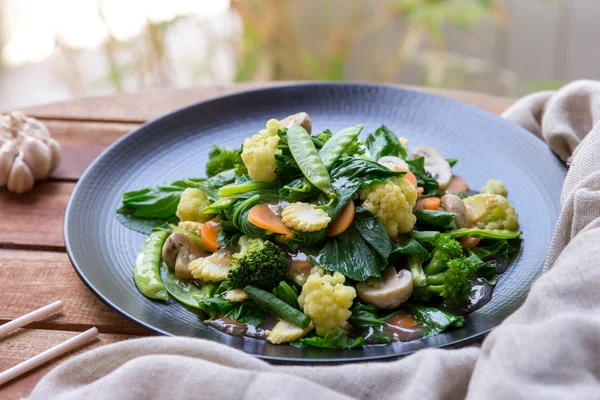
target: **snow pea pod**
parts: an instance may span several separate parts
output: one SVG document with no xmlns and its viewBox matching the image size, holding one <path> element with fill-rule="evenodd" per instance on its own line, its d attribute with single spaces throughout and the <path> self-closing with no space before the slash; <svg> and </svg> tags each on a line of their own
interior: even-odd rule
<svg viewBox="0 0 600 400">
<path fill-rule="evenodd" d="M 330 186 L 331 180 L 326 167 L 320 157 L 308 132 L 302 126 L 295 125 L 287 129 L 287 139 L 289 148 L 293 157 L 306 179 L 314 186 L 328 194 L 332 193 Z"/>
<path fill-rule="evenodd" d="M 326 168 L 330 168 L 335 162 L 346 150 L 353 141 L 357 139 L 364 126 L 362 125 L 357 125 L 343 129 L 332 136 L 323 146 L 319 151 L 319 155 Z"/>
<path fill-rule="evenodd" d="M 196 286 L 192 281 L 179 279 L 176 275 L 174 271 L 170 269 L 163 263 L 161 269 L 161 277 L 167 291 L 173 297 L 180 302 L 190 307 L 202 309 L 198 302 L 203 299 L 213 297 L 218 285 L 211 283 L 207 283 L 200 287 Z"/>
<path fill-rule="evenodd" d="M 162 247 L 169 235 L 169 231 L 158 231 L 151 234 L 145 241 L 139 254 L 136 259 L 134 269 L 134 278 L 136 285 L 141 293 L 149 298 L 161 300 L 168 300 L 168 294 L 160 276 L 160 268 L 162 256 Z"/>
</svg>

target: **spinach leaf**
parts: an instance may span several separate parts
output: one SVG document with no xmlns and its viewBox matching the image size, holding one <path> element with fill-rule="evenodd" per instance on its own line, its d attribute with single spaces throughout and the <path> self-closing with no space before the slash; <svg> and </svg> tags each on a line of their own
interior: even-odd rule
<svg viewBox="0 0 600 400">
<path fill-rule="evenodd" d="M 497 255 L 501 255 L 505 260 L 509 258 L 509 254 L 512 249 L 506 240 L 481 240 L 477 246 L 471 249 L 472 253 L 476 254 L 479 258 L 483 259 L 489 257 Z"/>
<path fill-rule="evenodd" d="M 423 263 L 430 257 L 429 253 L 417 240 L 413 238 L 409 238 L 404 245 L 394 244 L 392 249 L 391 256 L 406 255 L 413 258 L 417 259 Z"/>
<path fill-rule="evenodd" d="M 332 181 L 331 185 L 336 195 L 335 200 L 325 208 L 333 221 L 359 189 L 367 187 L 373 184 L 383 182 L 395 177 L 402 177 L 406 173 L 393 171 L 373 161 L 351 157 L 342 157 L 333 164 L 330 173 Z"/>
<path fill-rule="evenodd" d="M 417 179 L 417 186 L 423 188 L 424 190 L 420 197 L 424 198 L 438 195 L 439 183 L 432 177 L 430 173 L 425 170 L 424 165 L 424 157 L 418 157 L 412 160 L 406 160 L 410 171 L 414 174 Z"/>
<path fill-rule="evenodd" d="M 457 164 L 458 160 L 457 158 L 449 158 L 445 160 L 449 163 L 449 165 L 452 167 Z"/>
<path fill-rule="evenodd" d="M 224 186 L 233 183 L 236 179 L 236 175 L 235 170 L 231 169 L 219 173 L 201 183 L 198 187 L 205 192 L 208 199 L 212 202 L 217 201 L 221 197 L 219 194 L 219 189 Z"/>
<path fill-rule="evenodd" d="M 305 178 L 299 178 L 292 181 L 279 189 L 278 194 L 280 198 L 290 201 L 300 201 L 314 196 L 317 192 L 315 188 Z"/>
<path fill-rule="evenodd" d="M 123 193 L 123 204 L 132 216 L 137 217 L 154 219 L 169 218 L 175 215 L 181 194 L 186 188 L 195 187 L 205 179 L 196 178 L 188 180 L 181 180 L 172 182 L 164 183 L 153 188 L 149 188 Z"/>
<path fill-rule="evenodd" d="M 267 311 L 264 310 L 258 306 L 255 302 L 249 300 L 239 304 L 225 315 L 226 317 L 242 323 L 254 326 L 258 326 L 263 322 L 267 315 Z"/>
<path fill-rule="evenodd" d="M 286 244 L 287 249 L 293 252 L 297 252 L 301 247 L 314 246 L 319 244 L 325 240 L 327 229 L 322 229 L 322 230 L 311 232 L 304 232 L 293 230 L 294 236 L 287 241 Z"/>
<path fill-rule="evenodd" d="M 277 165 L 277 174 L 279 181 L 283 183 L 292 181 L 299 178 L 303 177 L 302 172 L 294 159 L 291 154 L 292 153 L 286 152 L 289 154 L 276 154 L 275 158 Z"/>
<path fill-rule="evenodd" d="M 352 313 L 348 321 L 357 329 L 362 329 L 381 326 L 399 311 L 385 314 L 374 305 L 367 305 L 359 301 L 356 301 L 352 308 Z"/>
<path fill-rule="evenodd" d="M 169 218 L 142 218 L 133 216 L 133 210 L 123 207 L 116 212 L 116 218 L 121 224 L 127 228 L 143 234 L 150 235 L 153 231 L 153 229 L 169 224 L 178 224 L 179 220 L 175 215 Z"/>
<path fill-rule="evenodd" d="M 365 344 L 386 344 L 391 343 L 392 339 L 392 334 L 389 332 L 383 329 L 383 325 L 378 327 L 373 327 L 366 329 L 361 332 L 364 339 Z"/>
<path fill-rule="evenodd" d="M 429 243 L 434 241 L 441 233 L 437 231 L 416 231 L 416 230 L 412 232 L 412 237 L 420 242 L 422 242 Z"/>
<path fill-rule="evenodd" d="M 384 125 L 383 125 L 367 137 L 365 142 L 366 146 L 370 153 L 374 161 L 384 156 L 394 156 L 406 159 L 407 155 L 406 151 L 400 142 L 397 136 Z"/>
<path fill-rule="evenodd" d="M 323 338 L 316 336 L 306 338 L 302 338 L 293 343 L 301 347 L 312 347 L 334 349 L 350 349 L 363 347 L 364 341 L 362 337 L 353 340 L 349 338 L 345 332 L 341 330 L 337 330 L 332 332 L 327 333 Z"/>
<path fill-rule="evenodd" d="M 255 195 L 254 197 L 244 200 L 240 200 L 232 207 L 226 210 L 225 213 L 226 218 L 238 229 L 245 235 L 255 238 L 265 238 L 268 236 L 267 231 L 251 223 L 248 219 L 248 214 L 251 208 L 260 202 L 260 195 Z"/>
<path fill-rule="evenodd" d="M 469 250 L 469 256 L 467 257 L 471 262 L 473 266 L 473 276 L 484 278 L 489 284 L 495 285 L 497 281 L 496 265 L 492 263 L 489 264 L 483 261 L 473 252 Z"/>
<path fill-rule="evenodd" d="M 425 337 L 433 336 L 442 332 L 449 327 L 462 327 L 465 319 L 461 316 L 458 316 L 445 312 L 433 307 L 429 307 L 407 303 L 406 307 L 408 311 L 416 321 L 423 325 Z"/>
<path fill-rule="evenodd" d="M 218 297 L 212 297 L 199 300 L 198 303 L 199 308 L 203 309 L 210 317 L 209 321 L 212 320 L 221 315 L 225 315 L 226 314 L 235 308 L 235 303 L 229 301 L 225 299 Z"/>
<path fill-rule="evenodd" d="M 291 306 L 297 309 L 301 309 L 300 308 L 298 301 L 299 294 L 297 289 L 295 286 L 291 285 L 284 281 L 282 281 L 279 285 L 272 290 L 272 294 L 278 298 L 284 301 Z"/>
<path fill-rule="evenodd" d="M 345 232 L 326 241 L 325 245 L 321 251 L 308 257 L 309 261 L 331 272 L 338 271 L 347 277 L 356 281 L 364 281 L 370 277 L 381 278 L 381 272 L 387 265 L 387 259 L 391 251 L 391 243 L 388 235 L 380 221 L 373 218 L 373 214 L 357 206 L 355 214 L 355 220 Z"/>
<path fill-rule="evenodd" d="M 454 220 L 457 214 L 449 212 L 436 210 L 420 210 L 415 212 L 419 226 L 429 226 L 438 227 L 444 229 L 452 229 L 454 226 Z"/>
</svg>

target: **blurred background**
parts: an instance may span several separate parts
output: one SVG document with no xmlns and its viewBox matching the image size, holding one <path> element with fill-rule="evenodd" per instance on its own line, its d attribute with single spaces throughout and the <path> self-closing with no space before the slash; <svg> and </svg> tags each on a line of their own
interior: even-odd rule
<svg viewBox="0 0 600 400">
<path fill-rule="evenodd" d="M 568 81 L 581 78 L 600 79 L 600 52 L 590 48 L 600 33 L 600 1 L 593 0 L 0 0 L 0 110 L 84 96 L 167 87 L 182 87 L 207 83 L 283 80 L 346 80 L 408 84 L 471 90 L 510 96 L 518 96 L 536 90 L 557 88 Z"/>
</svg>

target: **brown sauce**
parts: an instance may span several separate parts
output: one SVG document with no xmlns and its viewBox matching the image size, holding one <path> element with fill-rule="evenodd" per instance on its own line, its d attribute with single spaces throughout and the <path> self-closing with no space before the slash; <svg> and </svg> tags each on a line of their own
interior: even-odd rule
<svg viewBox="0 0 600 400">
<path fill-rule="evenodd" d="M 421 325 L 411 317 L 411 315 L 404 311 L 403 311 L 390 318 L 384 326 L 384 330 L 391 334 L 393 342 L 407 342 L 419 339 L 424 336 L 424 331 Z"/>
<path fill-rule="evenodd" d="M 229 335 L 236 336 L 245 336 L 253 338 L 266 340 L 266 331 L 273 329 L 273 328 L 278 321 L 277 317 L 270 315 L 257 327 L 239 322 L 224 317 L 212 320 L 209 325 L 218 330 Z"/>
</svg>

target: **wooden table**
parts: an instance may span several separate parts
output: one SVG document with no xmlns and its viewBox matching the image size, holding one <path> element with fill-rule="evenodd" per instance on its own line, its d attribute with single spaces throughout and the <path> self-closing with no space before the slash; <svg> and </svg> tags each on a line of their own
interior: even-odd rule
<svg viewBox="0 0 600 400">
<path fill-rule="evenodd" d="M 45 121 L 53 136 L 63 145 L 63 162 L 48 181 L 37 184 L 33 191 L 23 195 L 14 195 L 0 188 L 0 325 L 23 314 L 59 299 L 65 303 L 64 311 L 0 339 L 0 371 L 16 364 L 93 326 L 97 327 L 101 333 L 98 339 L 79 350 L 35 370 L 0 388 L 0 399 L 17 398 L 28 395 L 39 379 L 62 361 L 77 354 L 106 344 L 152 334 L 111 310 L 92 294 L 80 280 L 68 260 L 63 239 L 63 218 L 68 199 L 78 179 L 91 162 L 110 144 L 142 123 L 174 109 L 215 96 L 265 85 L 246 84 L 242 85 L 215 85 L 185 89 L 158 90 L 135 94 L 121 94 L 108 97 L 87 98 L 24 109 L 27 114 Z M 446 90 L 427 90 L 435 93 L 467 102 L 499 114 L 514 102 L 510 99 L 480 94 Z"/>
</svg>

